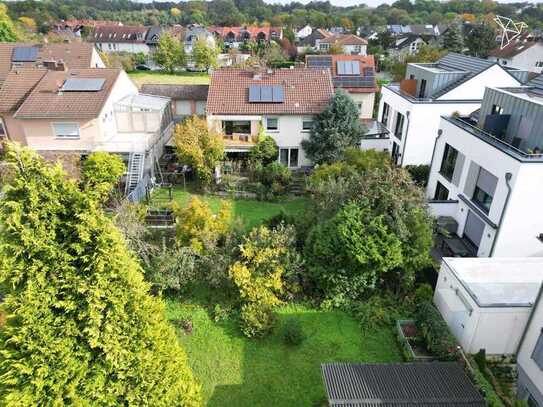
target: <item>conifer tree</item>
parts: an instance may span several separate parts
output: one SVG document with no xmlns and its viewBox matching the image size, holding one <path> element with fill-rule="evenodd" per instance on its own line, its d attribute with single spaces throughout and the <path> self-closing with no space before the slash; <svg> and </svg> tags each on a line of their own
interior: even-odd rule
<svg viewBox="0 0 543 407">
<path fill-rule="evenodd" d="M 443 47 L 451 52 L 462 52 L 464 47 L 462 34 L 459 27 L 453 23 L 449 28 L 443 35 Z"/>
<path fill-rule="evenodd" d="M 165 318 L 163 302 L 149 295 L 149 285 L 143 280 L 141 267 L 112 222 L 101 209 L 100 194 L 88 194 L 83 183 L 68 179 L 60 166 L 48 164 L 31 150 L 11 145 L 7 151 L 8 178 L 0 204 L 0 283 L 7 287 L 5 299 L 0 308 L 6 319 L 0 333 L 0 405 L 9 406 L 68 405 L 91 406 L 200 406 L 200 391 L 187 364 L 187 358 Z"/>
</svg>

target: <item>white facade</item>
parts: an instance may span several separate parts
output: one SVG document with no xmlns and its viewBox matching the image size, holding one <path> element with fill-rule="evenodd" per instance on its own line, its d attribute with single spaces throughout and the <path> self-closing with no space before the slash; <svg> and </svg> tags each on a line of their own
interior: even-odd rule
<svg viewBox="0 0 543 407">
<path fill-rule="evenodd" d="M 367 45 L 344 45 L 343 48 L 345 54 L 350 55 L 359 55 L 366 56 L 367 54 Z"/>
<path fill-rule="evenodd" d="M 378 115 L 379 120 L 391 131 L 393 141 L 396 145 L 392 152 L 396 153 L 396 162 L 401 166 L 412 165 L 430 164 L 441 116 L 446 115 L 448 116 L 455 112 L 465 115 L 477 110 L 480 106 L 486 86 L 517 86 L 521 83 L 498 65 L 494 65 L 435 99 L 420 99 L 404 93 L 397 85 L 383 86 Z M 383 122 L 383 109 L 386 103 L 389 107 L 388 123 Z M 398 120 L 398 112 L 403 116 L 403 125 L 401 130 L 396 131 L 396 124 Z"/>
<path fill-rule="evenodd" d="M 502 258 L 498 260 L 485 258 L 443 258 L 434 295 L 434 302 L 450 329 L 465 351 L 473 354 L 484 348 L 487 355 L 515 355 L 543 279 L 543 258 Z"/>
<path fill-rule="evenodd" d="M 543 406 L 543 285 L 537 299 L 534 305 L 530 319 L 517 355 L 518 381 L 518 395 L 519 399 L 529 401 L 530 405 L 534 405 Z"/>
<path fill-rule="evenodd" d="M 308 139 L 310 131 L 310 126 L 313 120 L 313 116 L 287 115 L 266 115 L 262 116 L 250 115 L 246 116 L 234 115 L 208 115 L 207 118 L 209 127 L 219 131 L 223 131 L 223 122 L 227 122 L 232 121 L 241 122 L 245 121 L 250 122 L 250 132 L 242 134 L 238 134 L 234 133 L 232 139 L 225 135 L 226 139 L 226 152 L 241 152 L 248 151 L 255 143 L 259 134 L 260 126 L 264 126 L 265 133 L 273 138 L 276 142 L 279 149 L 279 155 L 278 159 L 287 166 L 294 169 L 312 165 L 311 161 L 306 157 L 301 145 L 302 140 Z M 268 119 L 272 119 L 277 129 L 270 129 L 268 125 Z M 240 135 L 246 142 L 239 142 Z M 304 122 L 306 128 L 304 131 Z"/>
<path fill-rule="evenodd" d="M 543 42 L 537 42 L 523 51 L 511 57 L 506 58 L 491 56 L 490 55 L 489 60 L 497 61 L 500 65 L 529 71 L 539 73 L 543 72 Z"/>
<path fill-rule="evenodd" d="M 105 64 L 97 51 L 95 47 L 93 47 L 90 67 L 93 68 L 104 68 L 106 67 Z"/>
<path fill-rule="evenodd" d="M 109 52 L 117 52 L 138 53 L 142 53 L 146 55 L 150 53 L 150 48 L 147 44 L 139 42 L 103 42 L 96 42 L 96 46 L 100 51 L 108 53 Z"/>
<path fill-rule="evenodd" d="M 297 30 L 296 37 L 298 39 L 303 39 L 309 36 L 312 32 L 313 31 L 311 26 L 307 25 L 301 29 L 298 32 Z"/>
<path fill-rule="evenodd" d="M 427 199 L 435 199 L 438 183 L 448 190 L 448 201 L 458 201 L 431 204 L 433 212 L 436 216 L 452 216 L 458 223 L 457 235 L 461 237 L 465 236 L 467 219 L 482 226 L 482 232 L 478 231 L 480 242 L 476 242 L 478 257 L 524 257 L 543 256 L 543 242 L 537 238 L 543 230 L 543 217 L 539 216 L 543 194 L 543 160 L 523 161 L 466 130 L 446 119 L 442 119 L 439 126 L 443 133 L 435 142 L 435 153 L 430 172 L 427 190 Z M 495 188 L 488 213 L 479 209 L 473 200 L 475 183 L 481 168 L 488 174 L 496 179 Z M 444 176 L 441 169 L 445 150 L 447 145 L 455 149 L 458 153 L 452 179 Z"/>
</svg>

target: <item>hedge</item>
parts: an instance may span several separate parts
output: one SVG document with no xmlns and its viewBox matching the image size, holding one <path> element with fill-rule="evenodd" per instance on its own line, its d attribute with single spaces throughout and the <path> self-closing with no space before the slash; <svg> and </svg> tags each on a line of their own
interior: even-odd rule
<svg viewBox="0 0 543 407">
<path fill-rule="evenodd" d="M 439 312 L 431 302 L 427 301 L 419 304 L 416 311 L 416 323 L 418 328 L 425 340 L 429 351 L 433 353 L 440 360 L 458 360 L 458 345 L 456 340 L 449 330 L 449 328 Z"/>
</svg>

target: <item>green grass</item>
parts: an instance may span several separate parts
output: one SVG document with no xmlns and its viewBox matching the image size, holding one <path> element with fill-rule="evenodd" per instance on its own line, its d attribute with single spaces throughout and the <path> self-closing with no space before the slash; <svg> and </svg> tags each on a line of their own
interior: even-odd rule
<svg viewBox="0 0 543 407">
<path fill-rule="evenodd" d="M 226 200 L 230 202 L 232 206 L 232 213 L 234 217 L 239 219 L 246 229 L 250 229 L 280 213 L 282 210 L 291 215 L 302 214 L 309 204 L 308 200 L 304 198 L 295 198 L 287 200 L 283 202 L 268 202 L 246 199 L 236 199 L 224 198 L 208 195 L 199 195 L 185 191 L 181 188 L 174 188 L 172 196 L 174 201 L 183 206 L 187 205 L 191 197 L 196 195 L 205 201 L 213 212 L 217 213 L 223 201 Z M 168 203 L 168 189 L 160 189 L 153 194 L 153 203 L 156 207 Z"/>
<path fill-rule="evenodd" d="M 134 81 L 137 86 L 140 87 L 144 84 L 209 84 L 209 76 L 207 73 L 193 72 L 182 72 L 174 74 L 169 74 L 161 72 L 149 71 L 135 71 L 129 73 L 130 78 Z"/>
<path fill-rule="evenodd" d="M 273 335 L 261 340 L 247 339 L 241 335 L 235 317 L 219 323 L 213 321 L 204 307 L 197 303 L 182 303 L 178 300 L 167 299 L 167 317 L 174 321 L 180 341 L 188 355 L 189 362 L 197 379 L 202 384 L 204 404 L 211 407 L 220 406 L 309 406 L 325 401 L 325 395 L 320 368 L 322 362 L 398 362 L 402 359 L 392 329 L 365 332 L 353 318 L 341 311 L 317 311 L 301 305 L 288 305 L 278 311 L 278 320 Z M 294 347 L 285 344 L 281 336 L 281 327 L 288 318 L 298 318 L 307 338 L 300 346 Z M 191 317 L 193 324 L 192 334 L 186 334 L 174 320 Z"/>
</svg>

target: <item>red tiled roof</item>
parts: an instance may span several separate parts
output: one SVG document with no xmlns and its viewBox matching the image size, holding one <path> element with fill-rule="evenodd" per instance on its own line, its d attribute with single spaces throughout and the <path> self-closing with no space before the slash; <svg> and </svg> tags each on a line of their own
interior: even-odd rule
<svg viewBox="0 0 543 407">
<path fill-rule="evenodd" d="M 493 50 L 488 55 L 499 58 L 511 58 L 523 52 L 533 46 L 537 44 L 538 41 L 532 38 L 528 38 L 526 34 L 512 41 L 501 50 L 499 47 Z"/>
<path fill-rule="evenodd" d="M 329 44 L 337 43 L 341 45 L 366 45 L 368 44 L 367 40 L 352 34 L 340 34 L 336 35 L 333 35 L 320 40 L 320 43 L 331 43 Z"/>
<path fill-rule="evenodd" d="M 213 26 L 208 28 L 209 33 L 214 33 L 223 39 L 227 38 L 229 33 L 233 33 L 236 40 L 241 40 L 243 35 L 248 32 L 249 36 L 249 40 L 253 40 L 257 39 L 258 34 L 262 33 L 265 35 L 265 39 L 269 41 L 274 31 L 278 36 L 282 32 L 282 28 L 278 27 L 264 27 L 250 26 L 244 27 L 240 26 L 236 27 L 227 27 Z"/>
<path fill-rule="evenodd" d="M 97 26 L 90 39 L 95 42 L 127 43 L 145 43 L 146 35 L 149 29 L 148 27 L 142 26 Z"/>
<path fill-rule="evenodd" d="M 253 114 L 257 115 L 264 114 L 319 114 L 328 103 L 333 94 L 333 86 L 329 70 L 304 68 L 286 69 L 279 69 L 269 73 L 265 72 L 259 73 L 260 79 L 255 78 L 255 74 L 251 71 L 232 68 L 225 68 L 216 71 L 212 74 L 208 96 L 207 107 L 207 114 L 230 114 L 234 115 Z M 249 103 L 248 96 L 250 85 L 279 85 L 283 87 L 284 93 L 284 103 Z"/>
<path fill-rule="evenodd" d="M 44 118 L 79 119 L 90 119 L 98 117 L 111 92 L 114 84 L 121 72 L 120 69 L 95 68 L 65 71 L 48 71 L 15 113 L 15 117 L 26 119 Z M 105 82 L 101 90 L 93 92 L 83 92 L 77 91 L 59 92 L 65 81 L 70 78 L 104 78 Z"/>
<path fill-rule="evenodd" d="M 0 83 L 4 80 L 7 75 L 12 69 L 12 62 L 11 60 L 14 47 L 25 47 L 36 46 L 39 48 L 37 59 L 35 62 L 29 62 L 23 63 L 23 67 L 33 67 L 41 65 L 45 61 L 53 60 L 57 61 L 62 59 L 70 69 L 82 69 L 91 67 L 92 57 L 94 49 L 92 44 L 81 42 L 74 42 L 70 43 L 38 44 L 26 43 L 0 43 Z"/>
<path fill-rule="evenodd" d="M 4 82 L 0 88 L 0 112 L 8 112 L 15 111 L 22 103 L 28 95 L 45 75 L 47 71 L 46 69 L 23 68 L 9 72 Z"/>
</svg>

